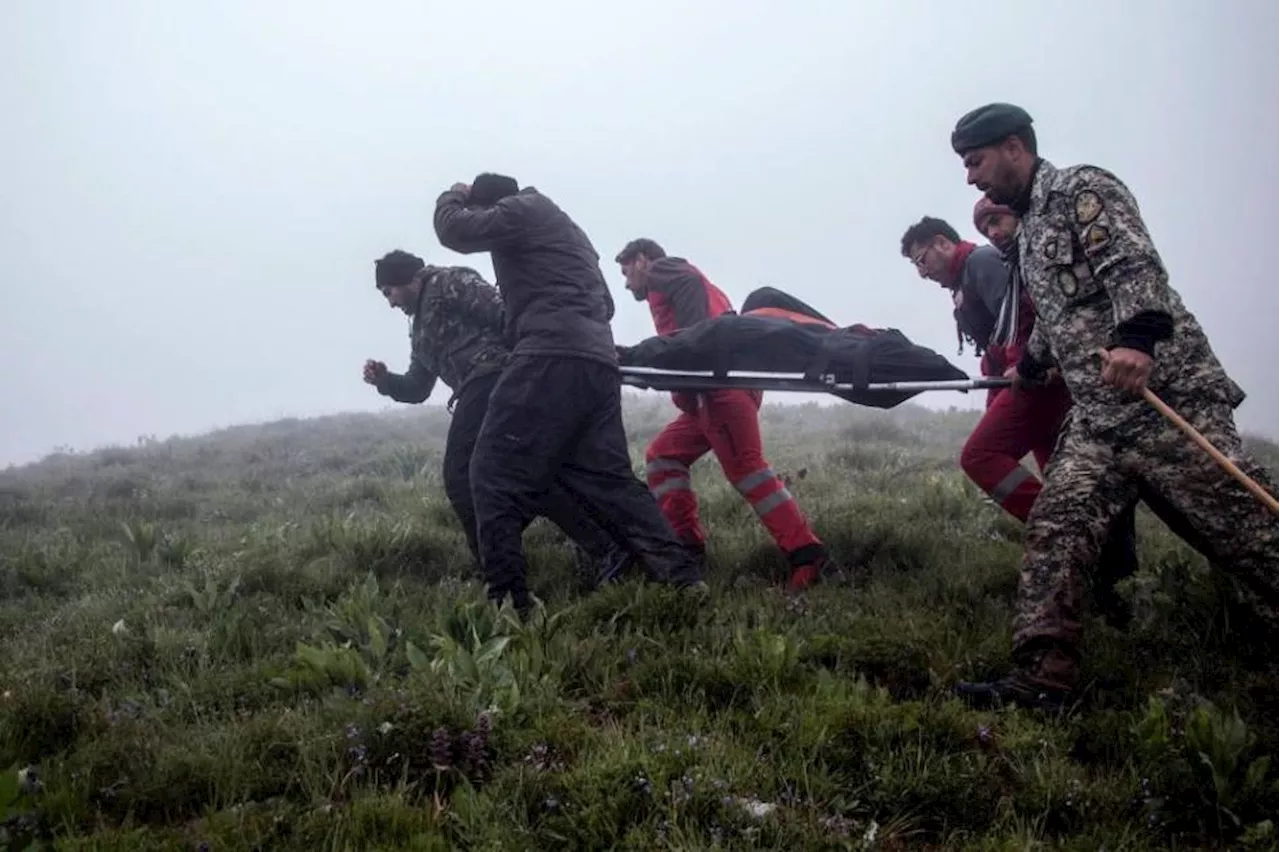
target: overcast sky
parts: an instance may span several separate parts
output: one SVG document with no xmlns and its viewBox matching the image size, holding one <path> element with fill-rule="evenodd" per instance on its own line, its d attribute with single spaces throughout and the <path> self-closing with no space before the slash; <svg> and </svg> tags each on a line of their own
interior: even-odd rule
<svg viewBox="0 0 1280 852">
<path fill-rule="evenodd" d="M 788 290 L 841 322 L 895 327 L 976 375 L 976 358 L 957 355 L 949 297 L 898 254 L 900 233 L 923 214 L 943 216 L 971 240 L 974 199 L 947 138 L 958 115 L 985 101 L 1017 101 L 1034 116 L 1043 155 L 1060 166 L 1087 161 L 1113 170 L 1133 189 L 1178 290 L 1249 397 L 1237 414 L 1245 430 L 1277 435 L 1277 5 L 1274 0 L 1069 2 L 772 2 L 377 2 L 5 0 L 0 6 L 1 275 L 1 464 L 29 461 L 63 444 L 79 449 L 278 418 L 388 406 L 359 376 L 365 357 L 407 366 L 406 319 L 387 308 L 372 286 L 373 259 L 402 246 L 439 264 L 465 260 L 437 246 L 430 222 L 435 197 L 452 183 L 494 169 L 545 191 L 575 217 L 595 242 L 618 300 L 616 339 L 630 343 L 653 332 L 646 309 L 628 298 L 612 256 L 626 240 L 645 234 L 696 263 L 737 302 L 764 283 Z M 981 396 L 939 392 L 920 398 L 925 404 L 979 406 Z M 464 258 L 491 279 L 487 255 Z"/>
</svg>

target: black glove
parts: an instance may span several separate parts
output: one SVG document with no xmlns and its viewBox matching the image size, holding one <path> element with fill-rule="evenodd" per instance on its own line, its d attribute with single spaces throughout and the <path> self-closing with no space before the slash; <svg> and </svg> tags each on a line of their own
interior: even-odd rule
<svg viewBox="0 0 1280 852">
<path fill-rule="evenodd" d="M 1016 367 L 1017 373 L 1022 384 L 1029 386 L 1040 386 L 1046 384 L 1048 378 L 1047 373 L 1050 365 L 1046 365 L 1032 357 L 1029 352 L 1024 352 Z"/>
</svg>

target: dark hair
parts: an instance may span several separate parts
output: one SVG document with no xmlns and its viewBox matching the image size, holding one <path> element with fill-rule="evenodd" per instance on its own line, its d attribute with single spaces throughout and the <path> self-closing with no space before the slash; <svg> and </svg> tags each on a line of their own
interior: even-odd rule
<svg viewBox="0 0 1280 852">
<path fill-rule="evenodd" d="M 1031 124 L 1023 128 L 1013 135 L 1020 140 L 1024 147 L 1031 156 L 1037 156 L 1037 141 L 1035 131 Z"/>
<path fill-rule="evenodd" d="M 487 172 L 477 175 L 472 184 L 469 199 L 469 203 L 481 206 L 489 206 L 495 204 L 502 199 L 519 192 L 519 184 L 514 178 L 500 174 Z"/>
<path fill-rule="evenodd" d="M 937 236 L 942 236 L 954 243 L 959 243 L 961 238 L 957 231 L 946 221 L 935 217 L 924 216 L 918 223 L 914 224 L 906 230 L 901 239 L 901 254 L 905 257 L 910 257 L 910 249 L 912 245 L 926 242 Z"/>
<path fill-rule="evenodd" d="M 666 253 L 656 241 L 648 238 L 637 238 L 628 242 L 615 258 L 615 262 L 622 264 L 627 263 L 642 255 L 651 260 L 655 260 L 666 257 Z"/>
<path fill-rule="evenodd" d="M 406 251 L 397 249 L 389 252 L 375 262 L 375 283 L 378 288 L 403 286 L 409 284 L 416 273 L 426 267 L 423 259 Z"/>
</svg>

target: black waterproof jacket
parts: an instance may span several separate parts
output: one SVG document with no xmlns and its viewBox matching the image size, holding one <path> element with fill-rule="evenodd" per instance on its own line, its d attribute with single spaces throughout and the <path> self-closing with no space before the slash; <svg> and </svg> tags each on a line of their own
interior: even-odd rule
<svg viewBox="0 0 1280 852">
<path fill-rule="evenodd" d="M 505 305 L 505 335 L 514 355 L 564 356 L 586 358 L 616 366 L 617 358 L 610 324 L 615 306 L 600 267 L 600 258 L 586 234 L 562 209 L 531 186 L 486 207 L 468 207 L 461 192 L 447 191 L 437 199 L 433 225 L 441 245 L 462 254 L 489 251 L 497 284 Z"/>
</svg>

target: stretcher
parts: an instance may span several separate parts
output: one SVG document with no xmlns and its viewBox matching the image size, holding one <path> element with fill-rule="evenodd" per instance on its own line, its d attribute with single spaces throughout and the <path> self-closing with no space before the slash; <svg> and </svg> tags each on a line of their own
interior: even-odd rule
<svg viewBox="0 0 1280 852">
<path fill-rule="evenodd" d="M 854 404 L 885 409 L 892 408 L 922 392 L 938 390 L 966 391 L 1009 386 L 1007 379 L 988 377 L 975 379 L 932 350 L 913 343 L 897 329 L 875 329 L 859 324 L 841 327 L 791 295 L 767 286 L 751 293 L 743 304 L 743 314 L 723 314 L 670 334 L 650 337 L 632 346 L 617 347 L 623 385 L 662 391 L 702 391 L 730 388 L 831 394 Z"/>
<path fill-rule="evenodd" d="M 862 387 L 850 382 L 841 383 L 832 375 L 825 375 L 812 379 L 793 373 L 742 372 L 717 374 L 711 371 L 677 371 L 638 367 L 621 367 L 622 384 L 640 389 L 675 392 L 682 391 L 696 392 L 720 389 L 737 389 L 832 394 L 848 401 L 880 408 L 890 408 L 922 392 L 945 390 L 964 392 L 975 390 L 1009 387 L 1010 380 L 997 377 L 870 383 Z"/>
<path fill-rule="evenodd" d="M 953 380 L 900 381 L 876 383 L 858 386 L 850 382 L 840 383 L 834 375 L 823 375 L 811 380 L 798 373 L 740 372 L 719 374 L 709 371 L 680 371 L 638 367 L 621 367 L 622 383 L 635 388 L 662 391 L 699 391 L 719 389 L 744 389 L 814 393 L 851 393 L 858 391 L 873 393 L 917 393 L 937 390 L 966 391 L 1008 387 L 1011 383 L 1009 379 L 994 377 L 968 378 Z"/>
</svg>

